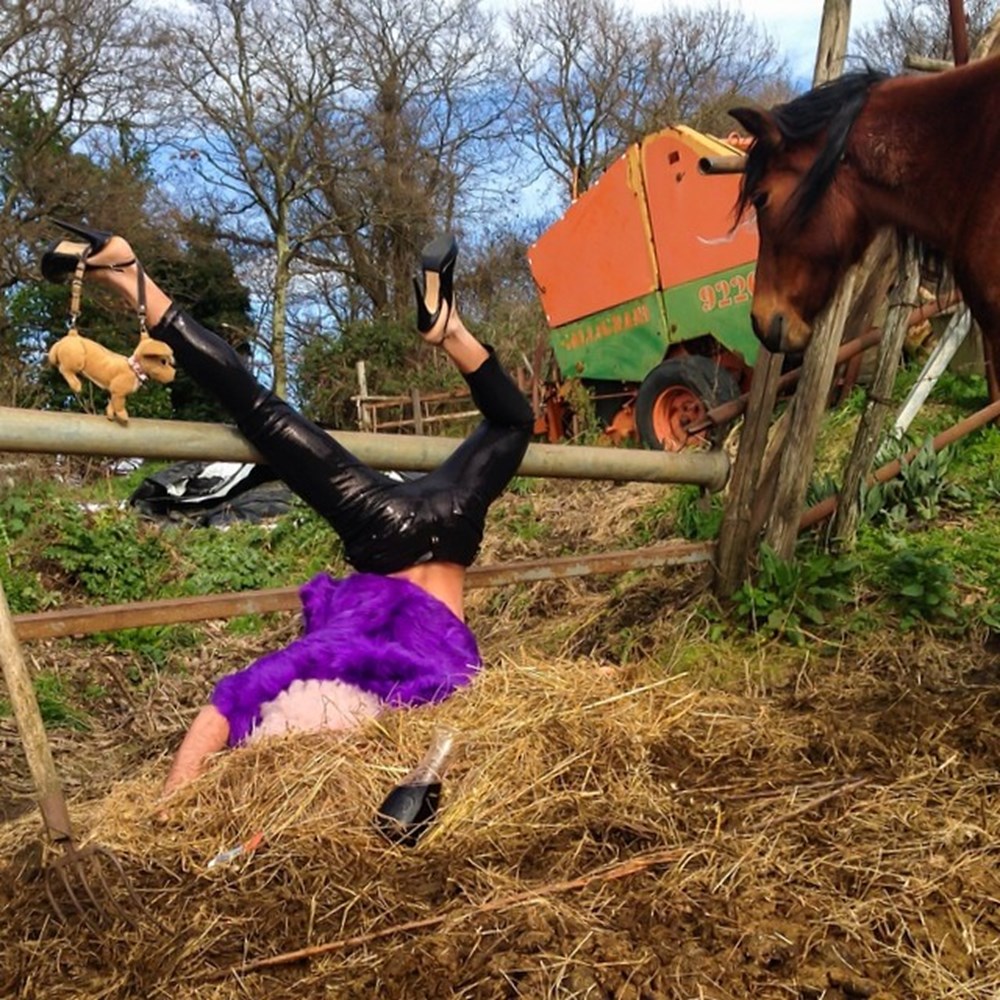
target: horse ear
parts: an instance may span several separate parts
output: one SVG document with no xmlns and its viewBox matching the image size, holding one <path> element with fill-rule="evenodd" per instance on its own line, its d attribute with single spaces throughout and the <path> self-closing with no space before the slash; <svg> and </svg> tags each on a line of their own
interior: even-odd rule
<svg viewBox="0 0 1000 1000">
<path fill-rule="evenodd" d="M 728 112 L 750 135 L 763 144 L 776 150 L 782 143 L 782 136 L 776 120 L 769 112 L 754 108 L 746 107 L 732 108 Z"/>
</svg>

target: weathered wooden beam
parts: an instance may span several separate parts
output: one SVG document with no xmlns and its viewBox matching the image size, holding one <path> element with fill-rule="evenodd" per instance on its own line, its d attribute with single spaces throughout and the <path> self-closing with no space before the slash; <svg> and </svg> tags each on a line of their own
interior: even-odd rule
<svg viewBox="0 0 1000 1000">
<path fill-rule="evenodd" d="M 933 73 L 943 72 L 954 68 L 953 61 L 924 56 L 917 54 L 909 54 L 904 57 L 904 67 L 918 72 Z"/>
<path fill-rule="evenodd" d="M 834 299 L 815 325 L 812 339 L 804 357 L 803 372 L 788 416 L 789 428 L 782 456 L 773 505 L 765 534 L 766 541 L 780 558 L 787 561 L 793 557 L 799 522 L 807 487 L 814 466 L 816 440 L 826 406 L 845 320 L 852 299 L 857 273 L 856 265 L 848 273 Z"/>
<path fill-rule="evenodd" d="M 908 319 L 912 303 L 916 301 L 919 283 L 919 265 L 913 239 L 900 240 L 896 249 L 897 257 L 896 281 L 890 299 L 890 306 L 884 327 L 885 333 L 879 349 L 874 376 L 868 390 L 866 403 L 844 471 L 842 493 L 847 500 L 838 507 L 832 533 L 836 545 L 847 550 L 853 549 L 861 513 L 861 487 L 868 477 L 878 449 L 891 401 L 892 392 L 908 328 Z"/>
<path fill-rule="evenodd" d="M 747 412 L 719 535 L 718 556 L 714 586 L 716 594 L 723 599 L 730 597 L 749 575 L 751 555 L 755 547 L 756 536 L 752 524 L 752 505 L 759 483 L 761 466 L 768 438 L 768 432 L 776 400 L 783 355 L 771 353 L 761 347 L 752 376 Z"/>
<path fill-rule="evenodd" d="M 813 83 L 817 85 L 842 75 L 846 53 L 850 25 L 851 5 L 850 0 L 825 0 L 821 21 Z"/>
</svg>

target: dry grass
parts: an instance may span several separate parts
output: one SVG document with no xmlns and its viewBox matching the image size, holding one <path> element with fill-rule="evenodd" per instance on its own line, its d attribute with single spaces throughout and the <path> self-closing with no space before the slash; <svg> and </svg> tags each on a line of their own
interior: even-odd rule
<svg viewBox="0 0 1000 1000">
<path fill-rule="evenodd" d="M 102 676 L 108 692 L 90 732 L 56 731 L 54 745 L 80 837 L 116 850 L 145 905 L 136 928 L 115 924 L 105 936 L 54 919 L 43 889 L 40 827 L 12 723 L 0 721 L 0 750 L 10 762 L 2 796 L 14 818 L 0 826 L 0 996 L 23 1000 L 292 997 L 641 998 L 856 1000 L 992 1000 L 1000 995 L 1000 682 L 995 655 L 972 643 L 947 643 L 914 633 L 802 650 L 711 641 L 697 605 L 701 577 L 693 569 L 475 592 L 470 613 L 489 665 L 473 686 L 441 706 L 392 714 L 351 735 L 287 738 L 220 756 L 202 780 L 178 794 L 165 825 L 154 819 L 167 756 L 215 677 L 294 635 L 294 617 L 275 616 L 264 634 L 238 640 L 217 626 L 147 685 L 127 681 L 128 655 L 83 642 L 30 645 L 32 664 L 89 680 Z M 482 560 L 530 557 L 555 548 L 616 548 L 616 528 L 639 517 L 659 495 L 658 487 L 541 488 L 535 505 L 547 532 L 494 532 Z M 386 845 L 371 828 L 374 811 L 387 789 L 417 760 L 441 720 L 458 727 L 460 738 L 437 823 L 414 850 Z M 254 853 L 211 869 L 209 859 L 262 830 L 266 839 Z M 517 522 L 519 498 L 510 496 L 496 517 Z"/>
<path fill-rule="evenodd" d="M 997 687 L 960 685 L 958 678 L 972 666 L 953 650 L 923 651 L 922 678 L 906 679 L 906 652 L 890 647 L 849 668 L 814 661 L 766 696 L 706 689 L 692 678 L 643 663 L 613 669 L 590 660 L 540 657 L 526 649 L 491 650 L 490 667 L 471 688 L 439 707 L 393 714 L 353 736 L 289 738 L 221 756 L 205 778 L 179 795 L 166 826 L 153 821 L 162 760 L 143 765 L 100 797 L 75 796 L 72 809 L 79 829 L 120 854 L 158 928 L 148 919 L 103 938 L 53 920 L 40 883 L 34 814 L 0 828 L 0 856 L 14 859 L 0 892 L 6 934 L 0 994 L 22 997 L 205 997 L 284 996 L 649 997 L 993 997 L 1000 991 L 1000 918 Z M 418 758 L 436 721 L 457 725 L 461 737 L 438 822 L 415 850 L 388 846 L 372 832 L 371 815 L 389 786 Z M 210 870 L 207 861 L 262 829 L 266 841 L 250 856 Z M 281 958 L 304 947 L 317 950 L 309 958 Z"/>
</svg>

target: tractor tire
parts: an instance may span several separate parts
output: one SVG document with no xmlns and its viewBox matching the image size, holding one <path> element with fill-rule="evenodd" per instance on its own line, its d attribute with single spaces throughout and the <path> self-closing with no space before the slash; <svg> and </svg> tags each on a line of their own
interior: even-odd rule
<svg viewBox="0 0 1000 1000">
<path fill-rule="evenodd" d="M 688 446 L 704 447 L 719 443 L 721 428 L 715 428 L 693 436 L 688 434 L 686 428 L 702 419 L 710 408 L 739 397 L 739 388 L 733 376 L 710 358 L 699 355 L 685 355 L 663 361 L 648 373 L 638 389 L 635 406 L 636 425 L 641 442 L 646 448 L 677 452 Z"/>
</svg>

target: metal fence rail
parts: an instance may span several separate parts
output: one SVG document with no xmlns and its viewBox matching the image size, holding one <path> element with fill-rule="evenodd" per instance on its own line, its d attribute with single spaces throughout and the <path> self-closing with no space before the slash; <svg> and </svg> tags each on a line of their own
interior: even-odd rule
<svg viewBox="0 0 1000 1000">
<path fill-rule="evenodd" d="M 0 452 L 23 452 L 179 460 L 262 461 L 259 456 L 236 429 L 218 424 L 132 418 L 126 427 L 97 416 L 0 407 Z M 553 478 L 592 479 L 700 485 L 715 492 L 724 488 L 731 467 L 726 452 L 686 450 L 680 453 L 532 443 L 519 470 L 521 475 Z M 337 431 L 331 435 L 368 465 L 383 469 L 429 471 L 441 464 L 461 442 L 456 438 L 378 434 Z"/>
<path fill-rule="evenodd" d="M 172 624 L 300 609 L 299 587 L 284 587 L 258 591 L 169 599 L 128 604 L 65 609 L 13 616 L 16 633 L 21 641 L 68 636 L 79 636 L 128 628 Z M 579 577 L 595 574 L 711 562 L 716 544 L 676 541 L 634 550 L 471 567 L 467 580 L 469 589 Z"/>
<path fill-rule="evenodd" d="M 260 457 L 236 429 L 218 424 L 139 419 L 122 426 L 97 416 L 0 407 L 0 451 L 182 460 L 260 461 Z M 50 638 L 297 609 L 300 603 L 297 586 L 265 590 L 172 599 L 120 605 L 72 608 L 13 617 L 19 640 Z M 519 471 L 523 475 L 562 478 L 692 484 L 719 491 L 725 484 L 731 467 L 725 451 L 686 451 L 679 453 L 558 445 L 531 444 Z M 675 541 L 641 549 L 471 567 L 468 579 L 470 589 L 666 566 L 711 562 L 716 544 Z M 460 443 L 460 439 L 337 431 L 333 436 L 366 463 L 378 468 L 427 471 L 438 466 Z"/>
</svg>

